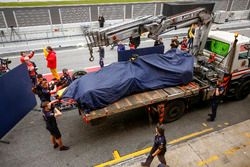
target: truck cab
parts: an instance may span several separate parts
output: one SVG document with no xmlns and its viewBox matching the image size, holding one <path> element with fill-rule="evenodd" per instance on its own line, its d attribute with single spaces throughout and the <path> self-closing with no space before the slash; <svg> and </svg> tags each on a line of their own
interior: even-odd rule
<svg viewBox="0 0 250 167">
<path fill-rule="evenodd" d="M 227 56 L 232 48 L 235 38 L 233 33 L 222 31 L 210 31 L 205 47 L 203 54 L 204 53 L 208 58 L 211 54 L 215 54 L 216 63 L 220 63 L 221 62 L 220 66 L 223 68 L 227 68 L 228 64 L 228 61 L 230 57 Z M 227 71 L 230 73 L 233 73 L 244 70 L 249 68 L 250 62 L 249 64 L 250 53 L 248 49 L 247 51 L 247 47 L 250 43 L 250 38 L 240 35 L 236 38 L 238 39 L 235 53 L 232 66 L 231 71 Z M 221 60 L 224 59 L 223 61 Z"/>
<path fill-rule="evenodd" d="M 229 93 L 231 95 L 236 95 L 237 98 L 240 99 L 244 98 L 250 91 L 250 47 L 249 49 L 250 43 L 250 38 L 245 36 L 232 33 L 228 32 L 220 31 L 210 31 L 203 51 L 203 55 L 209 60 L 214 59 L 214 62 L 218 68 L 219 68 L 231 75 L 231 81 Z M 235 35 L 237 35 L 237 40 L 235 43 Z"/>
</svg>

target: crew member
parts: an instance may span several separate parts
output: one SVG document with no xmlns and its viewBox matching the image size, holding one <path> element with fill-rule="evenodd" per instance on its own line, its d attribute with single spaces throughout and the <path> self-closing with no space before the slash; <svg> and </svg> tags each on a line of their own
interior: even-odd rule
<svg viewBox="0 0 250 167">
<path fill-rule="evenodd" d="M 171 43 L 170 45 L 171 49 L 176 48 L 178 48 L 179 44 L 178 40 L 174 39 L 173 40 L 172 38 Z"/>
<path fill-rule="evenodd" d="M 112 36 L 113 43 L 111 45 L 111 50 L 113 50 L 115 46 L 118 46 L 119 40 L 116 36 L 115 34 L 114 36 Z"/>
<path fill-rule="evenodd" d="M 50 132 L 51 136 L 51 142 L 53 145 L 54 149 L 55 149 L 59 147 L 60 152 L 61 151 L 67 150 L 70 148 L 68 147 L 63 145 L 61 137 L 61 134 L 58 128 L 56 120 L 56 117 L 60 116 L 62 113 L 58 109 L 53 107 L 52 104 L 52 102 L 46 101 L 42 103 L 42 108 L 43 116 L 46 123 L 46 129 Z"/>
<path fill-rule="evenodd" d="M 30 61 L 28 56 L 24 57 L 25 64 L 26 63 L 30 78 L 32 82 L 33 88 L 35 86 L 37 81 L 36 76 L 36 71 L 34 63 Z"/>
<path fill-rule="evenodd" d="M 220 101 L 220 97 L 223 93 L 224 92 L 224 88 L 220 83 L 218 80 L 215 88 L 214 93 L 211 99 L 211 106 L 212 112 L 211 114 L 207 114 L 211 117 L 206 120 L 208 121 L 214 121 L 216 117 L 218 105 Z"/>
<path fill-rule="evenodd" d="M 33 91 L 33 93 L 37 94 L 41 101 L 41 103 L 47 101 L 51 101 L 51 96 L 48 83 L 46 79 L 44 77 L 41 82 L 38 84 L 32 89 Z"/>
<path fill-rule="evenodd" d="M 62 70 L 63 74 L 60 78 L 60 80 L 58 84 L 56 85 L 60 88 L 57 89 L 59 90 L 68 86 L 72 83 L 72 80 L 68 71 L 68 69 L 64 69 Z"/>
<path fill-rule="evenodd" d="M 154 144 L 150 152 L 148 158 L 147 156 L 146 162 L 142 162 L 140 166 L 149 167 L 153 160 L 155 156 L 157 156 L 159 160 L 162 164 L 166 165 L 165 155 L 166 149 L 166 139 L 164 133 L 164 129 L 162 127 L 158 126 L 157 126 L 155 130 L 156 131 L 156 135 L 154 140 Z"/>
<path fill-rule="evenodd" d="M 117 52 L 121 51 L 125 51 L 125 46 L 121 41 L 118 43 Z"/>
<path fill-rule="evenodd" d="M 187 37 L 183 37 L 183 39 L 180 44 L 181 46 L 181 50 L 184 51 L 188 51 L 188 42 Z"/>
<path fill-rule="evenodd" d="M 192 24 L 190 28 L 188 30 L 188 35 L 187 33 L 188 39 L 188 49 L 193 48 L 193 42 L 195 34 L 195 32 L 196 24 Z"/>
<path fill-rule="evenodd" d="M 156 40 L 155 39 L 154 46 L 164 45 L 162 38 L 160 38 Z"/>
<path fill-rule="evenodd" d="M 104 66 L 104 62 L 103 58 L 104 60 L 105 51 L 103 47 L 101 46 L 99 46 L 99 51 L 98 49 L 99 55 L 99 64 L 102 69 Z"/>
<path fill-rule="evenodd" d="M 21 52 L 20 53 L 21 57 L 20 58 L 20 62 L 23 63 L 25 62 L 24 58 L 27 57 L 30 59 L 34 56 L 34 51 L 31 51 L 29 55 L 25 54 L 27 53 L 23 51 Z"/>
<path fill-rule="evenodd" d="M 58 74 L 56 69 L 57 65 L 57 60 L 55 51 L 51 48 L 53 47 L 48 46 L 45 50 L 44 48 L 44 55 L 47 61 L 47 67 L 51 69 L 50 70 L 52 74 L 54 77 L 55 78 L 58 80 L 60 79 L 60 76 Z"/>
<path fill-rule="evenodd" d="M 104 24 L 105 20 L 103 16 L 99 16 L 98 19 L 100 29 L 101 28 L 105 27 L 104 26 Z"/>
</svg>

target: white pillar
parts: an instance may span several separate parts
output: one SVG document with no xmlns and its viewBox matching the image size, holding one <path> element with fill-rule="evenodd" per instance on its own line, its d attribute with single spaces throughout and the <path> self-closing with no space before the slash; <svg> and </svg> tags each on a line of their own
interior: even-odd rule
<svg viewBox="0 0 250 167">
<path fill-rule="evenodd" d="M 50 10 L 48 8 L 48 13 L 49 17 L 50 25 L 52 25 L 52 20 Z"/>
<path fill-rule="evenodd" d="M 89 8 L 89 19 L 90 23 L 92 20 L 91 15 L 92 17 L 91 12 L 91 5 Z"/>
<path fill-rule="evenodd" d="M 123 6 L 123 12 L 124 10 L 123 15 L 124 15 L 123 20 L 127 19 L 126 18 L 126 5 Z"/>
<path fill-rule="evenodd" d="M 131 12 L 131 17 L 133 20 L 134 9 L 134 5 L 132 3 Z"/>
<path fill-rule="evenodd" d="M 64 30 L 62 17 L 61 10 L 59 7 L 59 14 L 61 25 L 62 31 L 63 37 L 64 35 Z"/>
<path fill-rule="evenodd" d="M 97 7 L 98 11 L 98 18 L 100 15 L 100 7 L 99 6 Z"/>
<path fill-rule="evenodd" d="M 16 26 L 19 27 L 18 22 L 16 16 L 15 11 L 13 11 L 13 15 L 16 23 Z"/>
<path fill-rule="evenodd" d="M 156 16 L 157 8 L 157 3 L 155 3 L 154 14 L 154 16 Z"/>
<path fill-rule="evenodd" d="M 7 30 L 8 30 L 8 26 L 4 12 L 2 10 L 1 14 L 2 12 L 3 19 Z"/>
</svg>

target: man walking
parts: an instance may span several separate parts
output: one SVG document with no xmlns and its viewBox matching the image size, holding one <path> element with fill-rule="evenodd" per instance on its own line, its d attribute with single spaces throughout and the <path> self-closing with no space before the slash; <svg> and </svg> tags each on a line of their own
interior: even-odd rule
<svg viewBox="0 0 250 167">
<path fill-rule="evenodd" d="M 166 151 L 166 139 L 164 133 L 164 129 L 161 127 L 157 126 L 155 130 L 156 130 L 156 135 L 154 140 L 154 144 L 150 152 L 148 158 L 147 156 L 146 162 L 142 162 L 141 165 L 141 166 L 146 167 L 150 167 L 150 165 L 156 155 L 161 163 L 162 164 L 166 165 L 165 155 Z"/>
</svg>

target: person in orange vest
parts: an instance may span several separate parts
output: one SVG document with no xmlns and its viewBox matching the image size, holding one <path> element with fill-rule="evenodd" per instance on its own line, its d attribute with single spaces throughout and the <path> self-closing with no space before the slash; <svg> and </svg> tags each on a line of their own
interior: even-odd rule
<svg viewBox="0 0 250 167">
<path fill-rule="evenodd" d="M 58 74 L 56 69 L 57 65 L 57 60 L 55 51 L 51 48 L 53 47 L 48 46 L 47 48 L 44 48 L 44 55 L 47 61 L 47 67 L 51 69 L 50 70 L 52 74 L 54 77 L 55 78 L 58 80 L 60 79 L 60 76 Z"/>
</svg>

